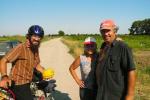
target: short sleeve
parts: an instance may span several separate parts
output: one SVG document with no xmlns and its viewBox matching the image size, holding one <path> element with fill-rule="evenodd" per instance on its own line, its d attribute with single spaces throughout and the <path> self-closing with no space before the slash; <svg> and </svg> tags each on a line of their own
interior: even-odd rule
<svg viewBox="0 0 150 100">
<path fill-rule="evenodd" d="M 122 60 L 122 64 L 123 68 L 124 68 L 128 71 L 133 70 L 135 70 L 135 66 L 133 58 L 133 56 L 131 48 L 130 48 L 126 45 L 125 44 L 122 50 L 122 58 L 121 56 Z"/>
</svg>

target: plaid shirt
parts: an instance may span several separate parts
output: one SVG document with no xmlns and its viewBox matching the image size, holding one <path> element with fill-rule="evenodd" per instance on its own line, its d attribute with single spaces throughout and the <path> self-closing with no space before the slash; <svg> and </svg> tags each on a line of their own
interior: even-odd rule
<svg viewBox="0 0 150 100">
<path fill-rule="evenodd" d="M 23 43 L 19 45 L 10 51 L 5 57 L 5 60 L 6 58 L 8 62 L 12 63 L 12 69 L 10 73 L 10 78 L 15 81 L 16 86 L 17 85 L 20 85 L 25 84 L 31 82 L 33 74 L 33 68 L 39 64 L 40 62 L 39 55 L 38 51 L 33 51 L 32 49 L 32 52 L 30 46 L 27 45 L 27 43 Z"/>
</svg>

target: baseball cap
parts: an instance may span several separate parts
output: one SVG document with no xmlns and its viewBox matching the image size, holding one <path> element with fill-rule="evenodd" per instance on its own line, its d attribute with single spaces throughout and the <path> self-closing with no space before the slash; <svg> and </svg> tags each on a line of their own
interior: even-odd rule
<svg viewBox="0 0 150 100">
<path fill-rule="evenodd" d="M 107 29 L 111 29 L 115 27 L 116 26 L 113 20 L 105 20 L 101 22 L 100 26 L 100 30 Z"/>
<path fill-rule="evenodd" d="M 92 37 L 87 37 L 84 42 L 85 45 L 90 44 L 95 44 L 96 43 L 96 39 Z"/>
</svg>

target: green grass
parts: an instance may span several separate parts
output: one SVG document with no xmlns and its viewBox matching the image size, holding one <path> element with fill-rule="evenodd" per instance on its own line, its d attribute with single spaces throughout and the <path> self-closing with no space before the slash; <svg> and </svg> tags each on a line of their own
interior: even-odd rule
<svg viewBox="0 0 150 100">
<path fill-rule="evenodd" d="M 14 40 L 18 40 L 22 42 L 25 41 L 25 36 L 6 36 L 4 37 L 0 37 L 0 41 L 5 41 Z"/>
<path fill-rule="evenodd" d="M 120 36 L 129 46 L 135 50 L 150 50 L 150 35 L 124 35 Z"/>
<path fill-rule="evenodd" d="M 143 67 L 137 66 L 137 70 L 136 71 L 137 75 L 136 90 L 135 98 L 137 98 L 134 100 L 150 100 L 150 66 L 147 66 Z"/>
<path fill-rule="evenodd" d="M 129 48 L 130 46 L 133 50 L 137 51 L 135 50 L 150 50 L 150 35 L 118 35 L 119 38 L 120 36 L 123 40 L 124 41 L 129 45 Z M 79 35 L 81 36 L 75 35 L 77 36 L 65 36 L 64 38 L 76 41 L 78 41 L 82 43 L 86 37 L 91 36 L 95 38 L 96 38 L 97 44 L 99 48 L 100 46 L 103 41 L 102 37 L 99 35 Z"/>
</svg>

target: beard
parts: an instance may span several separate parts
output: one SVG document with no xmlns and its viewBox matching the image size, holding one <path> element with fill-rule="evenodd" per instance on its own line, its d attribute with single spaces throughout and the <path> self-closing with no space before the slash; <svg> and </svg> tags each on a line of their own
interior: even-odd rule
<svg viewBox="0 0 150 100">
<path fill-rule="evenodd" d="M 40 42 L 38 41 L 37 41 L 33 42 L 35 41 L 31 42 L 30 40 L 31 48 L 31 49 L 33 52 L 38 51 L 38 50 L 40 46 Z"/>
</svg>

